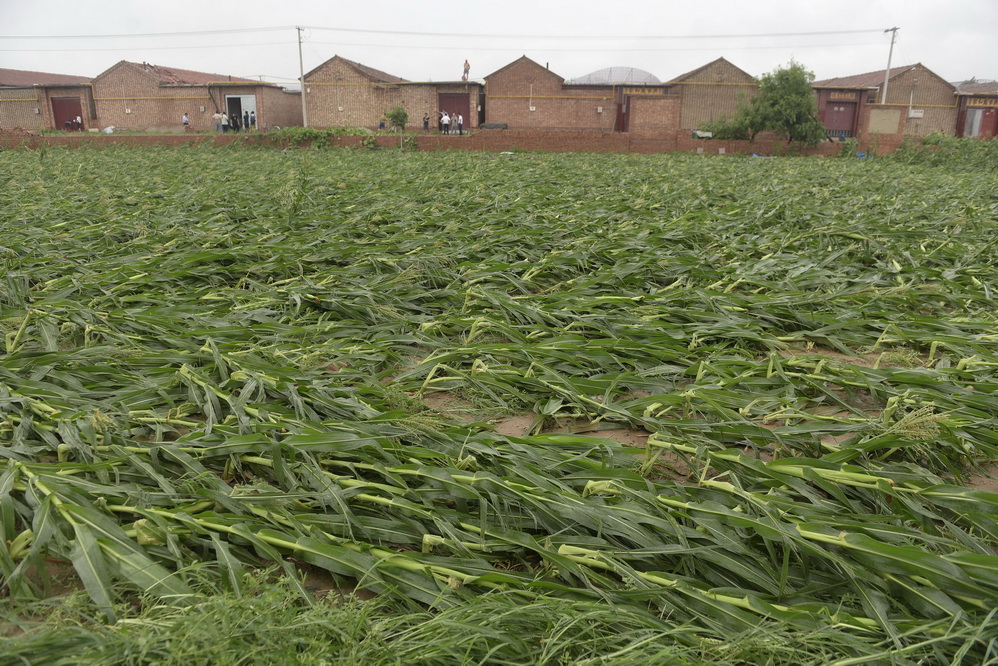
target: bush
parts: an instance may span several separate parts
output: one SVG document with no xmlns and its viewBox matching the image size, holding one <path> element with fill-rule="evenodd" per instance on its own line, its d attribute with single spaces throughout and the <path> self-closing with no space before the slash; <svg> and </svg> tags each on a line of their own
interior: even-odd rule
<svg viewBox="0 0 998 666">
<path fill-rule="evenodd" d="M 314 148 L 322 148 L 329 147 L 331 138 L 339 136 L 354 136 L 371 134 L 370 130 L 363 128 L 333 128 L 323 129 L 300 127 L 288 127 L 268 133 L 268 136 L 278 143 L 285 143 L 291 146 L 310 146 Z"/>
</svg>

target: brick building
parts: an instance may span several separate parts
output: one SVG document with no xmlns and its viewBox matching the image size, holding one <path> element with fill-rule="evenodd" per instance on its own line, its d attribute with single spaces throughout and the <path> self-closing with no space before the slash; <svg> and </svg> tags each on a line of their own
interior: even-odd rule
<svg viewBox="0 0 998 666">
<path fill-rule="evenodd" d="M 607 68 L 569 81 L 524 56 L 485 77 L 485 122 L 504 125 L 510 129 L 566 129 L 611 132 L 630 132 L 672 138 L 679 121 L 679 97 L 670 94 L 668 88 L 652 75 L 636 68 L 620 67 Z"/>
<path fill-rule="evenodd" d="M 961 137 L 983 139 L 995 139 L 998 134 L 998 81 L 969 81 L 957 84 L 958 104 L 957 136 Z"/>
<path fill-rule="evenodd" d="M 413 82 L 336 55 L 309 72 L 304 76 L 306 105 L 309 125 L 318 128 L 343 127 L 378 128 L 386 112 L 399 105 L 410 115 L 408 129 L 419 129 L 424 113 L 431 117 L 431 128 L 437 129 L 438 112 L 445 110 L 450 114 L 462 114 L 466 129 L 479 126 L 480 97 L 481 85 L 475 82 L 463 81 L 437 82 Z"/>
<path fill-rule="evenodd" d="M 887 103 L 882 103 L 881 89 L 885 79 L 885 70 L 813 82 L 818 98 L 819 116 L 831 136 L 864 136 L 870 134 L 923 137 L 933 133 L 956 134 L 957 122 L 957 100 L 955 87 L 920 64 L 890 68 L 887 80 Z"/>
<path fill-rule="evenodd" d="M 679 97 L 681 107 L 680 130 L 696 130 L 710 122 L 724 118 L 731 118 L 736 114 L 740 101 L 749 99 L 758 93 L 758 84 L 754 77 L 731 63 L 722 57 L 691 71 L 676 77 L 668 82 L 669 93 Z"/>
<path fill-rule="evenodd" d="M 582 79 L 573 84 L 527 57 L 523 56 L 485 77 L 485 121 L 489 124 L 504 124 L 510 129 L 585 129 L 613 131 L 617 120 L 617 103 L 613 86 Z"/>
<path fill-rule="evenodd" d="M 255 111 L 258 128 L 302 125 L 300 93 L 287 91 L 277 85 L 228 76 L 126 61 L 120 61 L 93 79 L 93 96 L 100 125 L 139 130 L 176 129 L 181 128 L 181 118 L 186 112 L 193 130 L 214 130 L 213 114 L 222 111 L 242 117 L 244 112 Z"/>
<path fill-rule="evenodd" d="M 0 68 L 0 128 L 18 128 L 30 130 L 59 129 L 81 130 L 90 127 L 95 121 L 95 110 L 89 77 Z M 78 116 L 82 122 L 73 124 Z"/>
</svg>

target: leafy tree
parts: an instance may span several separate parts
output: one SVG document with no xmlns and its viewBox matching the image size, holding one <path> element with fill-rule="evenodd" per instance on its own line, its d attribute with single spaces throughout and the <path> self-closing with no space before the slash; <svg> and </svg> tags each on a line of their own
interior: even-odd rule
<svg viewBox="0 0 998 666">
<path fill-rule="evenodd" d="M 743 138 L 752 139 L 761 131 L 770 131 L 785 136 L 788 140 L 801 142 L 810 145 L 816 144 L 826 137 L 824 128 L 817 118 L 817 105 L 811 85 L 814 79 L 814 74 L 792 60 L 787 68 L 779 68 L 759 78 L 759 93 L 746 102 L 742 101 L 734 118 L 720 120 L 704 127 L 718 138 L 727 139 Z"/>
<path fill-rule="evenodd" d="M 400 106 L 396 106 L 386 113 L 386 118 L 389 122 L 389 127 L 398 128 L 401 132 L 404 128 L 408 121 L 408 114 L 404 108 Z"/>
</svg>

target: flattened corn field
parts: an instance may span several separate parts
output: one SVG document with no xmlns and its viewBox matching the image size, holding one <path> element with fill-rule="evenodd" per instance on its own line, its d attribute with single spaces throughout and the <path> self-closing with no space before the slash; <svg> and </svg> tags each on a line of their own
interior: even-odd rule
<svg viewBox="0 0 998 666">
<path fill-rule="evenodd" d="M 4 654 L 15 663 L 171 663 L 171 652 L 149 637 L 192 616 L 213 627 L 206 605 L 221 594 L 235 606 L 260 593 L 259 570 L 329 576 L 328 588 L 374 592 L 368 603 L 292 583 L 287 602 L 310 621 L 279 629 L 289 636 L 318 631 L 326 650 L 304 640 L 289 653 L 231 655 L 233 663 L 394 663 L 977 663 L 998 661 L 998 494 L 985 488 L 998 456 L 998 179 L 994 170 L 876 160 L 439 153 L 190 148 L 151 149 L 4 151 L 0 175 L 0 569 L 4 604 L 32 612 L 7 614 Z M 59 571 L 88 607 L 56 633 L 35 621 Z M 355 635 L 316 619 L 317 608 L 369 618 Z M 130 656 L 110 655 L 109 641 L 131 641 Z"/>
</svg>

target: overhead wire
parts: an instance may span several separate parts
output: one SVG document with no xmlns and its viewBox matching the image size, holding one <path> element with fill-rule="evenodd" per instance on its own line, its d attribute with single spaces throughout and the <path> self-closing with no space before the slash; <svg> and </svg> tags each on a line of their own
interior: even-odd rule
<svg viewBox="0 0 998 666">
<path fill-rule="evenodd" d="M 65 35 L 0 35 L 0 39 L 67 39 L 116 38 L 171 36 L 185 36 L 219 34 L 257 32 L 289 30 L 295 26 L 275 26 L 273 27 L 225 29 L 196 31 L 163 32 L 153 33 L 129 33 L 107 34 Z"/>
<path fill-rule="evenodd" d="M 309 26 L 312 30 L 333 31 L 339 32 L 420 36 L 477 38 L 528 39 L 574 39 L 597 40 L 618 39 L 622 40 L 665 39 L 720 39 L 743 38 L 769 38 L 795 36 L 803 37 L 871 33 L 882 33 L 881 29 L 846 30 L 774 33 L 718 34 L 712 35 L 631 35 L 621 36 L 599 35 L 536 35 L 514 34 L 458 33 L 448 33 L 344 28 Z"/>
<path fill-rule="evenodd" d="M 769 33 L 722 34 L 704 35 L 550 35 L 535 34 L 467 33 L 458 33 L 384 30 L 378 29 L 313 26 L 302 26 L 312 30 L 354 33 L 432 37 L 454 37 L 458 38 L 497 39 L 594 40 L 612 40 L 715 39 L 753 38 L 804 37 L 877 33 L 881 33 L 882 29 L 870 29 Z M 150 33 L 128 33 L 72 35 L 0 35 L 0 39 L 95 39 L 174 36 L 186 36 L 292 30 L 297 26 L 273 26 L 269 27 Z"/>
<path fill-rule="evenodd" d="M 6 49 L 0 48 L 0 52 L 107 52 L 126 51 L 181 50 L 193 49 L 243 47 L 282 46 L 287 46 L 288 41 L 276 42 L 230 44 L 185 45 L 181 46 L 152 46 L 130 47 L 100 48 L 60 48 L 38 49 Z"/>
<path fill-rule="evenodd" d="M 639 48 L 554 48 L 542 47 L 534 50 L 545 52 L 678 52 L 713 51 L 719 47 L 694 47 L 672 48 L 645 47 Z M 372 47 L 429 50 L 461 50 L 466 51 L 469 47 L 465 45 L 450 46 L 432 45 L 427 46 L 419 45 L 392 45 L 368 43 L 314 41 L 309 44 L 351 47 Z M 744 50 L 786 49 L 795 48 L 831 48 L 843 46 L 855 47 L 860 46 L 882 46 L 881 42 L 861 42 L 863 43 L 836 44 L 773 45 L 757 46 L 726 46 L 725 48 L 733 51 Z M 486 47 L 474 46 L 475 51 L 518 51 L 525 47 Z"/>
</svg>

